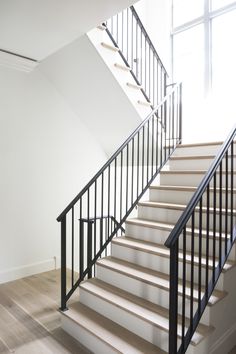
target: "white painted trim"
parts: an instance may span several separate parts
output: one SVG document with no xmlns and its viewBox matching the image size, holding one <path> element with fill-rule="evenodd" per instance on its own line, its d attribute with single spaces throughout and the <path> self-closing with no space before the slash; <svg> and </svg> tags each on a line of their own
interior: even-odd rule
<svg viewBox="0 0 236 354">
<path fill-rule="evenodd" d="M 0 272 L 0 284 L 15 280 L 32 275 L 60 268 L 60 261 L 58 257 L 53 257 L 53 258 L 39 262 L 33 263 L 31 264 L 18 267 L 11 268 Z"/>
<path fill-rule="evenodd" d="M 2 51 L 0 51 L 0 65 L 9 68 L 25 72 L 30 72 L 34 70 L 35 68 L 39 63 L 39 62 L 25 58 L 9 53 Z"/>
<path fill-rule="evenodd" d="M 222 349 L 224 348 L 225 350 L 225 345 L 226 341 L 228 341 L 231 336 L 234 336 L 235 338 L 236 332 L 236 322 L 232 327 L 225 332 L 217 341 L 215 341 L 213 345 L 210 349 L 209 354 L 213 354 L 222 347 Z M 221 351 L 222 353 L 225 351 Z M 231 349 L 230 347 L 229 350 Z"/>
</svg>

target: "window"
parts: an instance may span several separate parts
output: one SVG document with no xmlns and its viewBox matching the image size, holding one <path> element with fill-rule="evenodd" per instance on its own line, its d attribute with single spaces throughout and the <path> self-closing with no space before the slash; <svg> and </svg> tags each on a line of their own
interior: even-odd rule
<svg viewBox="0 0 236 354">
<path fill-rule="evenodd" d="M 229 0 L 212 0 L 211 5 L 211 9 L 213 10 L 217 10 L 228 5 L 232 4 L 235 1 Z"/>
<path fill-rule="evenodd" d="M 236 71 L 235 67 L 236 59 L 236 48 L 234 44 L 235 40 L 236 26 L 236 10 L 235 10 L 228 13 L 223 16 L 220 16 L 212 20 L 212 87 L 215 92 L 229 92 L 234 90 L 236 79 Z"/>
<path fill-rule="evenodd" d="M 174 81 L 182 81 L 183 85 L 184 95 L 193 96 L 202 96 L 204 89 L 204 38 L 203 25 L 198 25 L 188 30 L 181 32 L 175 36 L 173 44 L 174 54 L 174 74 Z"/>
<path fill-rule="evenodd" d="M 173 23 L 174 27 L 181 25 L 183 23 L 188 22 L 194 19 L 194 18 L 202 16 L 203 14 L 204 5 L 203 0 L 193 0 L 195 1 L 187 0 L 173 0 Z"/>
</svg>

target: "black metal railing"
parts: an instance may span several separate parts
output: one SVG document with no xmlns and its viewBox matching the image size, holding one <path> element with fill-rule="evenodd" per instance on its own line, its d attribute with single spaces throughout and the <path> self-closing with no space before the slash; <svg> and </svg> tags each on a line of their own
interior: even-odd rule
<svg viewBox="0 0 236 354">
<path fill-rule="evenodd" d="M 57 220 L 61 223 L 61 310 L 65 310 L 67 302 L 82 280 L 95 274 L 95 263 L 97 259 L 109 253 L 110 242 L 114 236 L 119 236 L 124 232 L 123 225 L 126 219 L 157 175 L 175 148 L 181 141 L 182 120 L 181 115 L 181 84 L 174 87 L 162 101 L 121 146 L 116 152 L 59 216 Z M 68 280 L 67 273 L 71 274 L 70 284 Z"/>
<path fill-rule="evenodd" d="M 185 353 L 192 338 L 211 295 L 226 262 L 233 244 L 236 238 L 235 221 L 236 214 L 235 207 L 236 207 L 234 190 L 235 180 L 234 168 L 235 164 L 234 143 L 236 132 L 236 126 L 223 145 L 178 222 L 170 234 L 165 244 L 170 250 L 170 291 L 169 324 L 169 354 Z"/>
<path fill-rule="evenodd" d="M 131 73 L 137 85 L 141 86 L 141 90 L 146 100 L 154 107 L 166 96 L 167 82 L 168 74 L 155 48 L 136 11 L 132 5 L 131 7 L 124 10 L 110 19 L 105 23 L 107 32 L 114 45 L 119 49 L 119 53 L 126 65 L 131 69 Z"/>
</svg>

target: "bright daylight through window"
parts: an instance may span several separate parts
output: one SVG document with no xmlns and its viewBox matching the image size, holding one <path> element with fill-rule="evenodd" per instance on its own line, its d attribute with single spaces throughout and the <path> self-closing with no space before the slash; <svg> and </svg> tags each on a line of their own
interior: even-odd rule
<svg viewBox="0 0 236 354">
<path fill-rule="evenodd" d="M 186 129 L 193 129 L 195 125 L 203 124 L 207 117 L 214 116 L 216 129 L 222 129 L 218 123 L 223 118 L 233 120 L 232 116 L 236 117 L 236 110 L 233 103 L 235 100 L 236 64 L 236 49 L 235 45 L 236 21 L 236 1 L 228 0 L 173 0 L 172 5 L 172 59 L 173 81 L 183 81 L 183 112 Z M 207 140 L 202 132 L 202 140 Z M 189 117 L 191 113 L 191 124 Z M 228 131 L 231 127 L 227 126 Z"/>
</svg>

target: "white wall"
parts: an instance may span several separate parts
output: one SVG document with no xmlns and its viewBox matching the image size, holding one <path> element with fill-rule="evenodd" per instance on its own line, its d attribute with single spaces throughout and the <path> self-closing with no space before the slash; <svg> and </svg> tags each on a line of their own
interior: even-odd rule
<svg viewBox="0 0 236 354">
<path fill-rule="evenodd" d="M 94 135 L 107 154 L 111 156 L 117 149 L 141 122 L 141 118 L 119 83 L 94 46 L 91 42 L 87 35 L 86 34 L 48 58 L 39 65 L 40 69 L 63 96 L 73 110 L 83 121 L 88 128 Z M 113 56 L 114 52 L 105 48 Z M 114 57 L 113 66 L 118 60 Z M 116 52 L 115 55 L 120 56 Z"/>
<path fill-rule="evenodd" d="M 170 64 L 171 44 L 170 40 L 171 18 L 171 0 L 141 0 L 136 4 L 134 6 L 138 14 L 146 29 L 148 34 L 152 41 L 161 59 L 169 74 L 170 74 Z"/>
<path fill-rule="evenodd" d="M 0 282 L 6 281 L 35 272 L 51 269 L 54 265 L 53 256 L 58 257 L 60 248 L 60 227 L 55 218 L 88 181 L 97 170 L 105 161 L 106 157 L 99 145 L 85 126 L 66 103 L 63 98 L 39 71 L 27 74 L 0 67 L 0 95 L 1 99 L 0 112 L 0 152 L 1 156 L 0 201 Z"/>
</svg>

